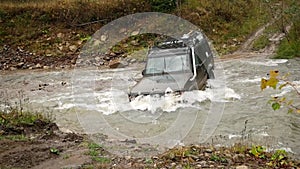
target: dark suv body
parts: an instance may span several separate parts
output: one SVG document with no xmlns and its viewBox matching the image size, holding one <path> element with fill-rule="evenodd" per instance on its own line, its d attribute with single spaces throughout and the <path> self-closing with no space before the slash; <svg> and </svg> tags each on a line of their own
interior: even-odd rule
<svg viewBox="0 0 300 169">
<path fill-rule="evenodd" d="M 181 38 L 177 40 L 167 41 L 159 44 L 151 48 L 148 53 L 146 66 L 142 73 L 143 77 L 136 85 L 132 87 L 129 93 L 129 100 L 139 95 L 145 95 L 164 94 L 170 92 L 176 92 L 180 93 L 186 91 L 199 89 L 200 90 L 204 88 L 208 78 L 214 78 L 214 72 L 213 74 L 214 65 L 213 54 L 210 48 L 206 37 L 199 32 L 193 32 L 188 35 L 185 35 Z"/>
</svg>

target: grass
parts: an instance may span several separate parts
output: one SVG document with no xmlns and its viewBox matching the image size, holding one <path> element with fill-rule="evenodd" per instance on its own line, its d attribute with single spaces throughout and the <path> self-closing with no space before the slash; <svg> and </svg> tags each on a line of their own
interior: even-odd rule
<svg viewBox="0 0 300 169">
<path fill-rule="evenodd" d="M 26 112 L 21 111 L 17 109 L 13 109 L 8 113 L 1 111 L 0 112 L 0 125 L 7 126 L 12 126 L 29 125 L 33 125 L 34 122 L 38 120 L 41 120 L 46 122 L 50 122 L 50 120 L 46 118 L 40 113 L 35 113 L 24 111 Z"/>
<path fill-rule="evenodd" d="M 229 53 L 237 49 L 241 43 L 247 39 L 253 32 L 268 21 L 270 17 L 266 11 L 265 4 L 258 0 L 244 1 L 205 1 L 187 0 L 187 2 L 180 11 L 182 17 L 190 21 L 200 27 L 214 43 L 216 49 L 219 53 L 224 54 Z"/>
<path fill-rule="evenodd" d="M 93 161 L 100 163 L 109 163 L 111 160 L 109 158 L 101 156 L 103 155 L 104 148 L 103 150 L 102 146 L 99 145 L 95 143 L 89 143 L 88 146 L 89 150 L 89 154 L 91 157 Z"/>
<path fill-rule="evenodd" d="M 106 0 L 102 1 L 90 0 L 4 0 L 0 2 L 0 50 L 3 45 L 8 45 L 14 48 L 20 47 L 33 53 L 36 58 L 41 55 L 58 56 L 75 55 L 74 51 L 69 50 L 70 46 L 74 45 L 80 49 L 87 40 L 98 30 L 104 25 L 120 17 L 138 12 L 142 12 L 157 11 L 161 5 L 165 11 L 165 1 L 152 3 L 148 0 L 130 0 L 126 1 L 118 0 Z M 213 1 L 205 0 L 201 1 L 195 0 L 183 0 L 181 5 L 174 9 L 172 5 L 172 10 L 167 10 L 169 13 L 177 15 L 189 21 L 202 29 L 207 36 L 211 39 L 217 51 L 221 54 L 225 54 L 230 53 L 238 49 L 241 44 L 255 31 L 261 26 L 270 21 L 275 13 L 280 10 L 280 6 L 275 5 L 281 2 L 277 0 L 266 3 L 260 0 L 239 1 L 225 1 L 219 0 Z M 299 43 L 291 37 L 292 43 L 283 41 L 277 55 L 278 58 L 287 57 L 295 57 L 299 51 Z M 135 37 L 131 37 L 127 40 L 129 47 L 120 46 L 116 45 L 114 50 L 122 50 L 125 52 L 133 52 L 132 48 L 137 48 L 129 44 Z M 261 37 L 254 45 L 255 50 L 259 49 L 268 44 L 266 37 Z M 292 3 L 295 0 L 287 0 L 284 8 L 292 11 L 296 5 Z M 148 35 L 149 40 L 139 36 L 142 48 L 152 40 Z M 284 17 L 288 22 L 291 17 Z M 64 36 L 58 37 L 60 33 Z M 297 32 L 295 37 L 299 37 Z M 300 27 L 294 27 L 295 30 Z M 276 7 L 271 9 L 270 7 Z"/>
<path fill-rule="evenodd" d="M 270 42 L 268 36 L 264 34 L 265 35 L 260 36 L 259 38 L 254 41 L 252 48 L 253 50 L 258 51 L 262 49 L 263 49 L 270 44 Z"/>
<path fill-rule="evenodd" d="M 297 25 L 293 25 L 293 27 L 290 31 L 290 32 L 287 37 L 284 38 L 281 42 L 276 52 L 276 54 L 275 58 L 286 58 L 288 59 L 296 57 L 300 57 L 300 39 L 299 41 L 300 33 L 300 24 L 295 24 Z"/>
<path fill-rule="evenodd" d="M 63 56 L 69 52 L 65 42 L 67 42 L 71 45 L 75 44 L 90 36 L 103 25 L 122 16 L 138 12 L 145 12 L 157 9 L 146 0 L 139 1 L 137 0 L 128 0 L 126 3 L 120 0 L 104 1 L 82 0 L 53 0 L 49 1 L 43 0 L 17 0 L 11 1 L 5 0 L 0 2 L 0 12 L 1 22 L 0 34 L 5 36 L 0 36 L 0 46 L 6 44 L 12 46 L 22 46 L 29 49 L 38 55 L 43 55 L 47 53 L 53 53 L 54 56 L 59 55 Z M 214 1 L 209 1 L 185 0 L 179 8 L 169 11 L 170 13 L 181 16 L 183 18 L 188 20 L 202 29 L 214 43 L 218 51 L 222 53 L 227 53 L 237 49 L 238 45 L 236 42 L 242 42 L 255 30 L 267 20 L 264 14 L 264 7 L 260 0 L 252 0 L 248 2 L 240 1 L 228 1 L 224 2 L 220 0 Z M 63 33 L 65 36 L 61 38 L 56 37 L 58 33 Z M 59 46 L 64 46 L 64 50 L 61 51 L 57 50 Z M 87 24 L 96 21 L 100 21 L 93 24 Z M 221 47 L 226 44 L 226 48 Z M 86 23 L 86 25 L 79 26 Z"/>
<path fill-rule="evenodd" d="M 3 135 L 5 136 L 1 135 L 0 136 L 0 140 L 9 139 L 7 140 L 18 141 L 28 141 L 29 139 L 29 138 L 22 134 L 20 135 Z"/>
</svg>

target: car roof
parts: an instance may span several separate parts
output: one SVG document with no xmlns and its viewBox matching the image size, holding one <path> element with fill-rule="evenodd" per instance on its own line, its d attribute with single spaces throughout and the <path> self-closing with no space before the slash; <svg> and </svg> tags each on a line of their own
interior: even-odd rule
<svg viewBox="0 0 300 169">
<path fill-rule="evenodd" d="M 148 58 L 149 56 L 149 58 L 160 57 L 165 57 L 177 55 L 184 55 L 188 53 L 188 49 L 190 48 L 186 47 L 180 47 L 178 48 L 170 48 L 166 49 L 156 48 L 152 48 L 149 52 Z"/>
</svg>

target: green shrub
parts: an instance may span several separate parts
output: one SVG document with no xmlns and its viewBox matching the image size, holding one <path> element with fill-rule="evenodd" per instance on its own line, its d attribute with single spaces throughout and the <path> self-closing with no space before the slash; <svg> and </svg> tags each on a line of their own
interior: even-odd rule
<svg viewBox="0 0 300 169">
<path fill-rule="evenodd" d="M 152 8 L 152 11 L 159 12 L 169 12 L 173 10 L 177 7 L 176 2 L 178 0 L 148 0 Z"/>
</svg>

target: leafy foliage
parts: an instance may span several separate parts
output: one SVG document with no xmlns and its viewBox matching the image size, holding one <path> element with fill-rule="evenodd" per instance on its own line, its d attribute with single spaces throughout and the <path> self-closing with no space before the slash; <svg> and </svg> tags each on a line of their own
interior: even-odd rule
<svg viewBox="0 0 300 169">
<path fill-rule="evenodd" d="M 50 153 L 58 155 L 60 154 L 60 151 L 56 148 L 50 148 Z"/>
<path fill-rule="evenodd" d="M 288 164 L 287 159 L 287 152 L 284 150 L 276 150 L 274 154 L 272 155 L 269 163 L 266 164 L 273 167 L 280 167 Z"/>
<path fill-rule="evenodd" d="M 266 157 L 265 154 L 265 150 L 267 149 L 261 146 L 257 146 L 253 145 L 250 151 L 248 152 L 258 158 L 265 158 Z"/>
<path fill-rule="evenodd" d="M 298 95 L 299 97 L 300 95 L 300 91 L 297 89 L 296 84 L 292 83 L 293 82 L 288 81 L 287 76 L 288 78 L 289 74 L 284 75 L 286 76 L 279 77 L 279 71 L 277 70 L 271 70 L 269 74 L 269 79 L 262 78 L 261 81 L 261 90 L 263 90 L 267 88 L 268 87 L 270 87 L 276 90 L 278 82 L 280 81 L 284 82 L 277 88 L 280 90 L 285 87 L 287 86 L 291 86 Z M 300 113 L 300 108 L 294 105 L 293 104 L 293 100 L 289 100 L 285 97 L 276 97 L 278 96 L 274 97 L 267 103 L 270 103 L 273 110 L 277 110 L 279 109 L 284 105 L 288 107 L 288 113 L 290 113 L 295 112 Z"/>
<path fill-rule="evenodd" d="M 299 38 L 300 34 L 300 1 L 298 0 L 283 0 L 277 1 L 277 5 L 271 5 L 272 2 L 276 2 L 276 0 L 264 0 L 264 1 L 267 5 L 272 16 L 278 29 L 281 33 L 285 34 L 285 37 L 281 42 L 276 52 L 276 58 L 287 58 L 300 57 L 299 53 L 300 49 L 300 42 Z"/>
<path fill-rule="evenodd" d="M 278 81 L 277 77 L 279 74 L 280 73 L 276 70 L 271 70 L 269 76 L 271 77 L 268 80 L 263 78 L 262 77 L 261 84 L 261 90 L 262 90 L 269 86 L 270 87 L 274 88 L 275 90 L 276 88 L 276 86 L 279 80 Z"/>
<path fill-rule="evenodd" d="M 95 143 L 89 143 L 88 147 L 89 149 L 89 155 L 91 156 L 92 160 L 100 163 L 109 163 L 110 161 L 110 159 L 106 157 L 101 156 L 104 154 L 104 150 L 102 146 Z"/>
</svg>

